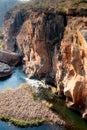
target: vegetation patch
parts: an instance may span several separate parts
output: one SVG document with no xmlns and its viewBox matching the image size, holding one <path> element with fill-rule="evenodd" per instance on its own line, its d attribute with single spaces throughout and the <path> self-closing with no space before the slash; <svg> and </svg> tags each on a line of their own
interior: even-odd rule
<svg viewBox="0 0 87 130">
<path fill-rule="evenodd" d="M 32 126 L 36 126 L 41 124 L 45 122 L 48 123 L 53 123 L 53 125 L 56 121 L 57 124 L 62 125 L 60 124 L 65 125 L 65 122 L 61 119 L 60 119 L 59 115 L 56 115 L 51 109 L 53 104 L 48 102 L 49 101 L 43 101 L 38 98 L 40 97 L 36 97 L 36 96 L 33 90 L 31 92 L 30 86 L 29 88 L 27 84 L 24 85 L 23 83 L 20 87 L 14 90 L 9 91 L 9 90 L 1 92 L 0 95 L 0 120 L 7 121 L 11 123 L 20 127 Z M 52 95 L 51 97 L 53 98 Z M 55 121 L 53 120 L 55 119 Z"/>
<path fill-rule="evenodd" d="M 38 98 L 35 93 L 32 93 L 32 96 L 33 100 L 37 100 Z"/>
<path fill-rule="evenodd" d="M 8 115 L 0 114 L 0 120 L 4 121 L 8 121 L 13 124 L 20 127 L 33 126 L 37 126 L 45 122 L 45 119 L 37 119 L 28 121 L 15 119 L 15 118 L 7 116 Z"/>
<path fill-rule="evenodd" d="M 3 35 L 1 31 L 0 32 L 0 39 L 3 39 Z"/>
<path fill-rule="evenodd" d="M 4 47 L 4 43 L 0 43 L 0 49 L 3 49 Z"/>
</svg>

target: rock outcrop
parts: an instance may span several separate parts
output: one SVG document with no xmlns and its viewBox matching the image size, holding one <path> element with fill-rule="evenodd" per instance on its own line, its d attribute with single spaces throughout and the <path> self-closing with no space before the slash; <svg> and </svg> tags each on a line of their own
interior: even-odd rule
<svg viewBox="0 0 87 130">
<path fill-rule="evenodd" d="M 74 16 L 87 16 L 87 8 L 83 8 L 79 9 L 75 8 L 70 8 L 69 10 L 68 8 L 67 14 L 71 16 L 71 15 Z"/>
<path fill-rule="evenodd" d="M 78 32 L 78 29 L 80 32 L 80 28 L 86 28 L 87 24 L 87 18 L 79 16 L 77 17 L 70 16 L 60 15 L 55 11 L 50 10 L 34 9 L 30 8 L 29 10 L 25 10 L 24 12 L 21 12 L 21 16 L 19 15 L 20 13 L 16 13 L 12 12 L 11 16 L 4 21 L 5 28 L 4 29 L 5 40 L 7 44 L 7 48 L 11 50 L 11 51 L 15 51 L 15 44 L 16 46 L 16 51 L 19 51 L 18 50 L 22 53 L 24 57 L 24 61 L 25 71 L 29 77 L 45 78 L 46 82 L 57 86 L 58 90 L 58 95 L 67 97 L 66 98 L 67 106 L 79 110 L 82 114 L 83 118 L 87 118 L 87 87 L 87 66 L 87 61 L 86 46 L 83 46 L 82 38 L 80 36 Z M 17 27 L 19 28 L 15 28 L 16 23 L 17 25 L 21 25 Z M 13 39 L 15 39 L 15 43 L 14 45 Z M 64 27 L 66 24 L 64 23 L 67 23 L 66 27 Z M 12 41 L 13 42 L 9 42 L 7 41 Z M 14 16 L 13 20 L 12 16 Z"/>
<path fill-rule="evenodd" d="M 0 78 L 3 78 L 11 75 L 12 71 L 10 66 L 8 64 L 2 63 L 0 61 Z"/>
<path fill-rule="evenodd" d="M 59 41 L 62 37 L 64 29 L 63 17 L 55 14 L 51 14 L 47 13 L 49 14 L 42 14 L 38 16 L 37 15 L 36 19 L 34 15 L 32 19 L 28 19 L 23 25 L 18 36 L 17 37 L 17 41 L 20 48 L 24 54 L 25 55 L 24 60 L 25 58 L 26 69 L 25 69 L 29 77 L 34 76 L 39 78 L 44 77 L 49 73 L 52 68 L 52 57 L 53 53 L 52 51 L 55 45 L 53 45 L 59 42 Z M 63 24 L 60 24 L 61 23 Z"/>
<path fill-rule="evenodd" d="M 20 61 L 20 56 L 16 53 L 11 52 L 7 51 L 4 51 L 0 50 L 0 62 L 1 62 L 5 63 L 11 66 L 13 66 L 17 65 Z"/>
<path fill-rule="evenodd" d="M 22 14 L 21 10 L 20 13 L 16 7 L 15 11 L 11 11 L 13 10 L 7 12 L 4 18 L 5 18 L 4 23 L 4 29 L 3 33 L 4 35 L 4 39 L 6 43 L 6 49 L 14 52 L 19 52 L 17 45 L 16 38 L 17 35 L 20 29 L 21 25 L 22 25 L 24 20 Z"/>
<path fill-rule="evenodd" d="M 14 42 L 11 43 L 6 41 L 8 41 L 8 39 L 12 39 L 14 38 L 16 39 L 16 43 L 19 48 L 19 49 L 24 56 L 25 66 L 25 71 L 29 77 L 33 77 L 32 76 L 40 78 L 48 76 L 49 74 L 52 70 L 52 57 L 54 52 L 53 52 L 55 44 L 58 44 L 60 47 L 60 42 L 58 42 L 62 39 L 64 30 L 64 17 L 54 12 L 49 11 L 51 10 L 46 10 L 44 11 L 39 9 L 35 9 L 37 10 L 31 8 L 29 11 L 29 12 L 24 11 L 22 15 L 24 20 L 25 20 L 23 24 L 21 24 L 20 32 L 18 28 L 16 35 L 15 34 L 13 30 L 12 32 L 13 28 L 12 26 L 13 24 L 15 29 L 15 20 L 16 18 L 18 22 L 22 20 L 19 20 L 20 17 L 17 19 L 17 15 L 15 13 L 15 15 L 13 14 L 14 17 L 13 21 L 11 17 L 8 19 L 5 18 L 5 22 L 4 23 L 5 27 L 4 31 L 7 48 L 8 48 L 12 51 L 15 50 L 14 46 Z M 10 19 L 12 22 L 9 24 Z M 10 33 L 8 32 L 11 32 L 11 36 L 9 35 Z M 7 25 L 5 24 L 8 23 Z"/>
<path fill-rule="evenodd" d="M 61 61 L 57 61 L 56 64 L 57 71 L 56 75 L 56 79 L 58 88 L 58 94 L 66 97 L 67 106 L 77 110 L 81 112 L 82 113 L 82 117 L 86 119 L 87 117 L 87 111 L 86 113 L 87 107 L 87 86 L 87 52 L 86 41 L 84 35 L 82 37 L 80 34 L 81 29 L 79 28 L 83 28 L 83 31 L 86 26 L 85 25 L 85 21 L 87 21 L 87 18 L 75 17 L 77 18 L 68 19 L 68 24 L 65 31 L 65 35 L 62 41 L 61 46 L 60 55 L 58 55 L 62 57 L 62 59 Z M 74 26 L 70 24 L 72 19 Z"/>
</svg>

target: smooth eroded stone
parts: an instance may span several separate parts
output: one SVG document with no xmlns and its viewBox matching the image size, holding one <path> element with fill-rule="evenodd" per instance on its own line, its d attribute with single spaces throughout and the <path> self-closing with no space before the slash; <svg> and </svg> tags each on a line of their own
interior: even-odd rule
<svg viewBox="0 0 87 130">
<path fill-rule="evenodd" d="M 10 66 L 8 64 L 2 63 L 0 61 L 0 78 L 3 78 L 8 76 L 11 75 L 12 71 Z"/>
</svg>

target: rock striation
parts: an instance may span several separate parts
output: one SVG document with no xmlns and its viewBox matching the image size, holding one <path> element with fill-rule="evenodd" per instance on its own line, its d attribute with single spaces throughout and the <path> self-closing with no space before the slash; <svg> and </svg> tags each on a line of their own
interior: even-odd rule
<svg viewBox="0 0 87 130">
<path fill-rule="evenodd" d="M 66 98 L 66 102 L 68 107 L 75 109 L 81 112 L 83 118 L 87 119 L 87 115 L 86 111 L 87 107 L 86 108 L 87 100 L 86 101 L 87 93 L 87 82 L 86 84 L 87 78 L 87 68 L 86 70 L 87 62 L 87 49 L 85 35 L 86 35 L 86 31 L 84 31 L 84 28 L 86 28 L 85 23 L 85 22 L 87 19 L 87 18 L 75 17 L 77 18 L 68 19 L 68 23 L 66 28 L 65 31 L 65 35 L 62 40 L 61 45 L 60 55 L 58 55 L 62 57 L 62 59 L 61 61 L 57 61 L 56 67 L 57 69 L 56 78 L 58 90 L 59 95 L 65 96 Z M 72 19 L 74 26 L 70 24 Z M 81 33 L 84 32 L 84 35 Z M 67 32 L 67 36 L 66 34 Z"/>
<path fill-rule="evenodd" d="M 13 25 L 15 29 L 15 22 L 14 20 L 17 16 L 17 14 L 14 15 L 14 12 L 13 14 L 9 19 L 6 19 L 5 17 L 4 25 L 5 25 L 4 29 L 5 39 L 7 47 L 8 48 L 12 51 L 15 50 L 14 46 L 14 42 L 11 43 L 6 41 L 8 41 L 8 39 L 16 38 L 16 43 L 18 47 L 18 49 L 24 56 L 25 67 L 25 71 L 29 77 L 35 77 L 42 78 L 47 76 L 47 78 L 49 74 L 51 75 L 51 71 L 53 70 L 52 65 L 52 57 L 54 52 L 53 52 L 56 42 L 60 47 L 60 42 L 58 42 L 62 39 L 64 30 L 64 20 L 63 16 L 49 10 L 44 10 L 36 9 L 36 10 L 31 8 L 28 12 L 26 11 L 24 11 L 22 15 L 24 17 L 21 19 L 25 19 L 19 30 L 18 28 L 18 32 L 20 33 L 12 33 L 13 27 L 10 27 Z M 11 33 L 11 38 L 10 38 L 9 33 L 10 31 Z M 19 18 L 19 16 L 17 20 L 18 21 L 20 22 Z M 15 18 L 12 20 L 12 16 Z M 11 22 L 7 22 L 11 20 L 12 22 L 10 23 Z M 49 76 L 51 77 L 53 76 Z M 53 77 L 54 79 L 54 76 Z"/>
</svg>

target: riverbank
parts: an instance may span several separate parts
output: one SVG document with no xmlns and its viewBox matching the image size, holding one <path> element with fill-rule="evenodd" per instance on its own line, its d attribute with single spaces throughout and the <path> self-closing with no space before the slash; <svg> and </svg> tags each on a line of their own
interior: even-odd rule
<svg viewBox="0 0 87 130">
<path fill-rule="evenodd" d="M 50 123 L 54 124 L 57 123 L 59 125 L 65 126 L 65 122 L 61 119 L 60 119 L 59 115 L 58 115 L 55 113 L 49 108 L 39 100 L 36 100 L 35 96 L 34 95 L 33 91 L 31 91 L 30 87 L 29 87 L 26 85 L 22 85 L 22 86 L 18 88 L 13 90 L 14 89 L 8 89 L 2 92 L 0 92 L 0 118 L 1 120 L 5 120 L 10 122 L 16 125 L 23 127 L 27 126 L 38 125 L 44 122 L 45 123 Z"/>
</svg>

